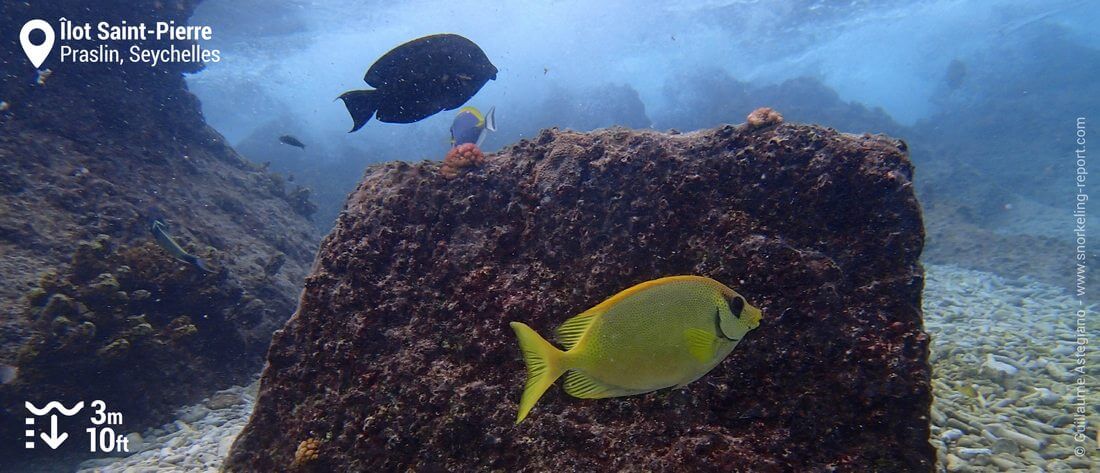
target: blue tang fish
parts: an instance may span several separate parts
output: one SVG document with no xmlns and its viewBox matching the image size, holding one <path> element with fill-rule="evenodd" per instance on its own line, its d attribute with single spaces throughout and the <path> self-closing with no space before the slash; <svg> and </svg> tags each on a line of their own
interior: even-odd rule
<svg viewBox="0 0 1100 473">
<path fill-rule="evenodd" d="M 462 108 L 455 117 L 451 127 L 451 141 L 452 147 L 456 147 L 462 144 L 472 143 L 480 147 L 486 136 L 489 131 L 496 131 L 495 118 L 495 107 L 491 107 L 486 115 L 482 115 L 480 111 L 474 107 L 467 106 Z"/>
</svg>

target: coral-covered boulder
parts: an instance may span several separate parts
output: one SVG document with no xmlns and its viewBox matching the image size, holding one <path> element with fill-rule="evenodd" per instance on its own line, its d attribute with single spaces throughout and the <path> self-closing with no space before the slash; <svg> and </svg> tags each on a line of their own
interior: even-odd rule
<svg viewBox="0 0 1100 473">
<path fill-rule="evenodd" d="M 235 444 L 226 465 L 233 471 L 270 471 L 296 467 L 328 471 L 930 471 L 934 452 L 929 443 L 930 371 L 920 309 L 922 224 L 905 143 L 884 137 L 847 135 L 819 127 L 784 124 L 753 128 L 733 125 L 684 135 L 610 128 L 586 134 L 551 130 L 487 157 L 485 166 L 450 180 L 442 177 L 438 163 L 390 163 L 370 168 L 323 247 L 296 314 L 273 339 L 255 413 Z M 764 321 L 715 370 L 684 388 L 620 398 L 582 401 L 552 387 L 522 424 L 513 424 L 526 373 L 509 321 L 523 321 L 545 335 L 567 318 L 636 283 L 676 274 L 702 274 L 726 283 L 764 310 Z M 307 463 L 294 460 L 298 445 L 308 441 L 316 455 Z"/>
</svg>

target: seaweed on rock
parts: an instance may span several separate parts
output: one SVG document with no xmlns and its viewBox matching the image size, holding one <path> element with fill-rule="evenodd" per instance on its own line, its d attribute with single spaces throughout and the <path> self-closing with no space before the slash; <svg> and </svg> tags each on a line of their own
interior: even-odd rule
<svg viewBox="0 0 1100 473">
<path fill-rule="evenodd" d="M 10 316 L 0 318 L 0 363 L 23 365 L 16 382 L 0 386 L 0 437 L 23 437 L 23 402 L 106 400 L 125 412 L 127 429 L 140 429 L 163 422 L 180 403 L 194 402 L 220 388 L 242 382 L 259 367 L 272 332 L 293 313 L 302 280 L 315 254 L 315 230 L 303 216 L 311 207 L 307 193 L 290 191 L 282 179 L 242 158 L 203 118 L 199 101 L 188 91 L 183 74 L 197 72 L 203 65 L 193 62 L 164 63 L 153 69 L 146 64 L 80 64 L 48 58 L 41 68 L 53 71 L 47 86 L 37 85 L 16 34 L 0 41 L 0 95 L 8 107 L 0 116 L 0 256 L 0 312 Z M 5 2 L 0 20 L 0 31 L 18 31 L 28 19 L 72 17 L 77 12 L 94 12 L 96 20 L 114 24 L 159 21 L 185 25 L 197 2 L 148 0 L 110 2 L 60 0 L 48 2 Z M 147 243 L 152 218 L 167 219 L 180 243 L 199 242 L 217 249 L 189 248 L 223 272 L 201 275 Z M 58 457 L 57 451 L 26 450 L 20 441 L 0 443 L 3 458 Z M 189 49 L 195 41 L 151 37 L 144 49 Z M 129 47 L 128 41 L 104 41 L 116 49 Z M 78 442 L 71 440 L 60 448 L 78 450 Z M 94 243 L 99 234 L 109 235 L 109 240 Z M 20 465 L 4 464 L 7 470 L 20 470 Z M 39 282 L 41 273 L 56 273 Z"/>
<path fill-rule="evenodd" d="M 296 186 L 294 190 L 286 194 L 286 199 L 288 203 L 295 212 L 304 217 L 311 220 L 313 215 L 318 209 L 317 205 L 310 200 L 312 193 L 311 188 L 300 186 Z"/>
<path fill-rule="evenodd" d="M 34 332 L 19 354 L 20 377 L 14 388 L 29 399 L 59 399 L 66 402 L 101 398 L 114 408 L 138 417 L 186 402 L 199 394 L 197 386 L 222 384 L 247 374 L 254 364 L 237 361 L 246 342 L 238 329 L 260 321 L 264 304 L 256 304 L 223 269 L 208 274 L 190 265 L 176 261 L 151 242 L 128 247 L 116 247 L 108 236 L 102 235 L 79 244 L 72 257 L 72 264 L 63 272 L 47 271 L 27 296 L 29 324 Z M 209 248 L 197 252 L 204 259 L 217 262 L 217 251 Z M 159 393 L 155 396 L 132 396 L 134 389 Z"/>
</svg>

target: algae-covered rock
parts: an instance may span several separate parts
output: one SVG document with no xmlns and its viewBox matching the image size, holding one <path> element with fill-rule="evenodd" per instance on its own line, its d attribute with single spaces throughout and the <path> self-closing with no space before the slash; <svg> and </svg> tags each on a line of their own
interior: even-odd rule
<svg viewBox="0 0 1100 473">
<path fill-rule="evenodd" d="M 56 293 L 52 294 L 40 287 L 28 297 L 34 300 L 40 300 L 44 297 L 47 297 L 45 306 L 37 313 L 39 317 L 47 319 L 54 319 L 58 317 L 75 316 L 79 314 L 79 310 L 77 304 L 69 297 L 64 294 Z"/>
<path fill-rule="evenodd" d="M 225 270 L 209 274 L 172 258 L 159 247 L 149 242 L 131 247 L 116 245 L 110 237 L 101 236 L 78 245 L 71 264 L 64 272 L 53 271 L 42 277 L 36 290 L 28 294 L 27 315 L 34 333 L 18 354 L 19 377 L 7 388 L 23 399 L 56 399 L 66 402 L 100 399 L 134 419 L 141 419 L 169 409 L 201 395 L 224 379 L 239 379 L 254 371 L 256 364 L 241 355 L 251 352 L 254 361 L 266 340 L 250 333 L 260 321 L 260 316 L 238 317 L 244 299 L 263 305 L 260 300 L 245 293 Z M 183 314 L 203 314 L 195 319 Z"/>
<path fill-rule="evenodd" d="M 168 325 L 165 330 L 165 332 L 172 340 L 177 341 L 190 336 L 198 332 L 198 328 L 192 323 L 190 317 L 184 316 L 173 319 Z"/>
<path fill-rule="evenodd" d="M 295 316 L 274 337 L 253 416 L 233 447 L 225 467 L 232 471 L 278 471 L 300 458 L 295 442 L 324 437 L 316 451 L 323 471 L 930 471 L 935 457 L 929 441 L 930 379 L 927 336 L 922 329 L 921 306 L 923 230 L 905 143 L 885 137 L 845 135 L 829 129 L 771 122 L 676 135 L 613 128 L 585 134 L 550 130 L 486 158 L 485 166 L 448 179 L 436 163 L 391 163 L 370 167 L 323 246 Z M 523 321 L 545 335 L 564 320 L 637 283 L 674 274 L 702 274 L 727 283 L 764 311 L 763 320 L 715 370 L 684 388 L 603 400 L 574 399 L 553 386 L 521 425 L 515 425 L 516 408 L 527 374 L 509 321 Z"/>
<path fill-rule="evenodd" d="M 126 355 L 130 348 L 130 341 L 124 338 L 120 338 L 113 341 L 109 344 L 99 349 L 95 352 L 96 356 L 108 361 L 114 361 L 122 358 Z"/>
<path fill-rule="evenodd" d="M 86 321 L 96 328 L 94 337 L 83 345 L 84 329 L 69 344 L 94 360 L 88 365 L 74 364 L 70 357 L 20 370 L 17 382 L 0 386 L 0 437 L 22 439 L 25 400 L 93 401 L 107 383 L 126 416 L 126 428 L 137 430 L 164 422 L 180 402 L 195 402 L 218 389 L 243 382 L 260 367 L 271 333 L 291 315 L 316 247 L 315 228 L 301 213 L 309 209 L 309 195 L 270 191 L 277 178 L 240 157 L 220 134 L 204 123 L 200 103 L 187 89 L 183 74 L 200 71 L 202 64 L 192 61 L 111 64 L 62 61 L 55 52 L 37 69 L 28 62 L 17 34 L 29 19 L 43 19 L 58 28 L 58 18 L 71 18 L 75 24 L 152 25 L 157 22 L 184 27 L 198 1 L 136 0 L 132 1 L 58 0 L 3 3 L 0 12 L 0 149 L 0 315 L 0 364 L 16 365 L 29 344 L 38 361 L 55 356 L 58 339 L 31 318 L 54 295 L 61 294 L 85 304 L 62 315 L 78 327 Z M 129 378 L 101 368 L 94 353 L 128 331 L 128 317 L 143 314 L 159 334 L 174 316 L 191 315 L 197 332 L 166 345 L 183 344 L 188 347 L 159 352 L 159 336 L 130 338 L 131 349 L 117 361 L 139 375 Z M 149 226 L 153 219 L 162 219 L 180 245 L 213 265 L 217 284 L 197 285 L 187 279 L 198 276 L 156 250 L 139 262 L 111 257 L 152 241 Z M 0 443 L 6 471 L 38 468 L 40 464 L 19 465 L 20 458 L 35 455 L 57 460 L 88 448 L 74 436 L 59 449 L 25 449 L 21 440 Z M 233 290 L 262 298 L 267 309 L 238 326 L 224 323 L 223 313 L 233 305 L 198 306 L 208 303 L 233 304 Z M 198 45 L 191 39 L 161 37 L 138 41 L 143 50 L 189 51 Z M 276 275 L 266 274 L 253 263 L 283 253 L 287 259 Z M 87 45 L 125 52 L 136 42 L 129 40 L 101 40 Z M 90 282 L 101 275 L 113 277 L 120 290 L 106 277 L 93 287 Z M 217 325 L 219 330 L 204 331 L 205 323 Z M 222 209 L 217 201 L 237 203 Z M 177 289 L 165 284 L 182 279 Z M 188 359 L 205 352 L 209 358 Z"/>
<path fill-rule="evenodd" d="M 296 186 L 295 190 L 292 191 L 286 195 L 286 199 L 293 209 L 299 214 L 308 219 L 312 219 L 313 214 L 319 209 L 310 199 L 312 191 L 309 187 Z"/>
</svg>

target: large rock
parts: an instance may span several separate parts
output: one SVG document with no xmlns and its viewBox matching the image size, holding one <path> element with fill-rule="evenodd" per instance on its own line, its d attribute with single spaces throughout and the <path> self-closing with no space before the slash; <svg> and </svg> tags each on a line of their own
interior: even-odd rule
<svg viewBox="0 0 1100 473">
<path fill-rule="evenodd" d="M 226 466 L 235 471 L 276 471 L 294 466 L 319 471 L 811 471 L 930 471 L 934 452 L 929 443 L 930 371 L 920 309 L 923 270 L 919 263 L 923 237 L 920 209 L 912 191 L 912 168 L 903 142 L 879 136 L 852 136 L 819 127 L 784 125 L 755 129 L 731 126 L 682 135 L 611 128 L 586 134 L 550 130 L 489 157 L 485 167 L 448 181 L 435 163 L 394 163 L 372 166 L 324 243 L 296 315 L 274 336 L 254 416 L 233 447 Z M 522 424 L 513 425 L 526 372 L 508 321 L 524 321 L 545 335 L 563 320 L 638 282 L 674 274 L 702 274 L 726 282 L 764 310 L 765 319 L 714 372 L 682 389 L 605 400 L 579 400 L 552 387 Z"/>
</svg>

